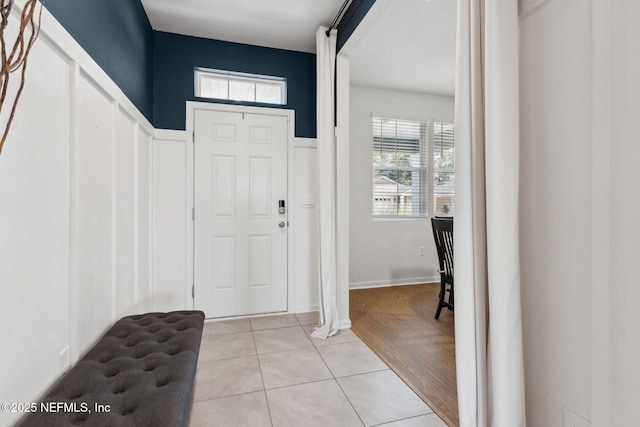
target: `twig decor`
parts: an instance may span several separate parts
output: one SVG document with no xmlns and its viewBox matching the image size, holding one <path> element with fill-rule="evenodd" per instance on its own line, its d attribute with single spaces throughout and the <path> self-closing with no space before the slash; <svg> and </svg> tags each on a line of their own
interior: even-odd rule
<svg viewBox="0 0 640 427">
<path fill-rule="evenodd" d="M 11 34 L 15 33 L 16 29 L 9 30 L 9 22 L 14 0 L 0 0 L 1 17 L 0 28 L 0 41 L 2 66 L 0 70 L 0 114 L 5 108 L 5 102 L 12 107 L 0 140 L 0 153 L 1 153 L 14 117 L 17 105 L 25 84 L 25 77 L 28 55 L 39 34 L 42 11 L 42 4 L 36 14 L 38 0 L 26 0 L 19 21 L 15 40 Z M 8 99 L 8 91 L 11 73 L 20 70 L 21 79 L 20 84 L 13 100 Z"/>
</svg>

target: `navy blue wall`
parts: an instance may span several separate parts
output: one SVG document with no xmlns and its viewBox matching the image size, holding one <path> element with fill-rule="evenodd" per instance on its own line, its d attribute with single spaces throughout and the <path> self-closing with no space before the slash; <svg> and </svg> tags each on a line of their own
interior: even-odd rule
<svg viewBox="0 0 640 427">
<path fill-rule="evenodd" d="M 338 29 L 337 46 L 337 52 L 341 49 L 352 34 L 373 5 L 376 0 L 353 0 L 346 12 L 344 14 L 337 28 Z"/>
<path fill-rule="evenodd" d="M 156 128 L 184 130 L 185 124 L 186 100 L 203 100 L 194 96 L 194 67 L 201 67 L 283 77 L 287 79 L 287 105 L 282 107 L 295 110 L 295 135 L 299 137 L 316 137 L 316 58 L 314 54 L 247 45 L 160 32 L 154 32 L 154 124 Z"/>
<path fill-rule="evenodd" d="M 111 78 L 149 121 L 153 123 L 153 31 L 140 1 L 86 0 L 45 0 L 44 5 L 53 15 Z"/>
<path fill-rule="evenodd" d="M 185 130 L 185 100 L 197 100 L 193 95 L 193 67 L 202 67 L 285 77 L 288 85 L 288 103 L 283 108 L 293 109 L 296 113 L 295 135 L 301 137 L 316 137 L 316 59 L 314 54 L 261 47 L 152 31 L 140 0 L 115 1 L 99 0 L 46 0 L 45 6 L 97 63 L 114 81 L 134 104 L 156 128 Z M 338 50 L 342 47 L 376 0 L 354 0 L 338 26 Z"/>
</svg>

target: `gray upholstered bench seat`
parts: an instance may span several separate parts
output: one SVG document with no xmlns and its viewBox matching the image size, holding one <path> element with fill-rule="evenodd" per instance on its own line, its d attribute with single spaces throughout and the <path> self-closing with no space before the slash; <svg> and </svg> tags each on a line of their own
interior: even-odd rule
<svg viewBox="0 0 640 427">
<path fill-rule="evenodd" d="M 202 311 L 177 311 L 166 313 L 152 313 L 125 317 L 118 321 L 104 336 L 54 387 L 42 401 L 52 403 L 61 412 L 35 412 L 23 419 L 21 426 L 68 426 L 75 425 L 98 426 L 155 426 L 185 426 L 188 422 L 204 318 Z M 95 409 L 106 410 L 101 413 Z"/>
</svg>

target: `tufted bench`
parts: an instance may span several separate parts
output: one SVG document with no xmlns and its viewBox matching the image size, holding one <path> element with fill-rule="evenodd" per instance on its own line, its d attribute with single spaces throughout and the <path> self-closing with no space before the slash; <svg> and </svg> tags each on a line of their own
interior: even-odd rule
<svg viewBox="0 0 640 427">
<path fill-rule="evenodd" d="M 73 425 L 100 426 L 185 426 L 188 421 L 191 405 L 193 388 L 204 318 L 202 311 L 177 311 L 168 313 L 152 313 L 125 317 L 118 321 L 104 336 L 53 388 L 42 402 L 53 411 L 42 412 L 40 408 L 22 420 L 21 426 L 68 426 Z"/>
</svg>

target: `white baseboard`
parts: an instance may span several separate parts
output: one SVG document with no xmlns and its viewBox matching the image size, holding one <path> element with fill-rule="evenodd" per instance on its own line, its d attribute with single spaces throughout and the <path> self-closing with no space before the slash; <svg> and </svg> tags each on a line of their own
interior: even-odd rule
<svg viewBox="0 0 640 427">
<path fill-rule="evenodd" d="M 312 312 L 319 311 L 319 304 L 313 304 L 311 305 L 302 305 L 296 306 L 296 309 L 294 313 L 307 313 Z M 351 321 L 348 317 L 347 319 L 339 320 L 338 323 L 338 329 L 350 329 L 352 324 L 351 325 Z"/>
<path fill-rule="evenodd" d="M 307 313 L 317 311 L 319 311 L 319 305 L 317 304 L 312 304 L 308 305 L 300 305 L 296 306 L 294 311 L 292 312 L 297 314 L 300 313 Z"/>
<path fill-rule="evenodd" d="M 349 319 L 343 319 L 338 322 L 338 329 L 350 329 L 352 325 L 351 320 Z"/>
<path fill-rule="evenodd" d="M 422 276 L 424 277 L 417 277 L 397 279 L 391 279 L 375 281 L 355 282 L 351 282 L 348 289 L 360 289 L 377 288 L 395 286 L 411 285 L 429 283 L 440 282 L 440 276 L 432 276 L 428 277 Z"/>
</svg>

